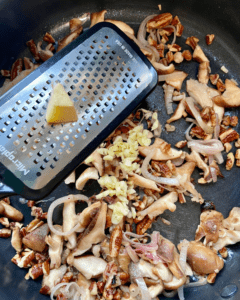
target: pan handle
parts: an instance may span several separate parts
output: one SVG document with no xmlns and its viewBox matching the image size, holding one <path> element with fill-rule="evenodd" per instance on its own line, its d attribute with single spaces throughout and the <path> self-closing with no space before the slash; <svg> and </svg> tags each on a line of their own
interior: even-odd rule
<svg viewBox="0 0 240 300">
<path fill-rule="evenodd" d="M 15 193 L 11 188 L 4 184 L 0 182 L 0 199 L 11 196 L 16 195 L 16 191 Z"/>
</svg>

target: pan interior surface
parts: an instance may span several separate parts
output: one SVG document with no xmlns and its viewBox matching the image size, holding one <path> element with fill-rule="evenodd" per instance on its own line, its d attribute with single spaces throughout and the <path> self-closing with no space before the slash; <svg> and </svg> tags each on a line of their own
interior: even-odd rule
<svg viewBox="0 0 240 300">
<path fill-rule="evenodd" d="M 114 1 L 92 1 L 88 3 L 81 1 L 47 1 L 37 0 L 33 2 L 28 0 L 23 2 L 17 1 L 0 1 L 0 14 L 1 22 L 0 31 L 3 42 L 1 46 L 1 69 L 9 69 L 16 58 L 25 56 L 29 57 L 28 49 L 26 49 L 25 42 L 33 38 L 37 43 L 48 30 L 55 38 L 60 38 L 66 34 L 68 29 L 68 22 L 71 18 L 79 16 L 88 11 L 92 12 L 104 9 L 108 10 L 106 17 L 125 21 L 136 30 L 143 19 L 148 15 L 159 13 L 158 4 L 162 5 L 162 12 L 169 12 L 179 17 L 184 27 L 183 37 L 177 39 L 177 43 L 184 49 L 190 49 L 185 43 L 187 36 L 198 36 L 200 45 L 210 61 L 212 73 L 219 73 L 222 79 L 235 79 L 240 85 L 240 60 L 239 47 L 240 23 L 239 18 L 240 4 L 233 1 L 187 1 L 140 1 L 124 1 L 120 2 Z M 1 270 L 0 277 L 1 284 L 0 293 L 0 300 L 43 300 L 49 298 L 40 294 L 41 280 L 25 280 L 26 270 L 18 268 L 10 260 L 16 254 L 10 243 L 10 239 L 6 240 L 0 238 L 0 266 Z M 160 230 L 161 234 L 168 238 L 176 244 L 183 239 L 193 240 L 198 223 L 199 225 L 200 205 L 187 199 L 187 204 L 177 204 L 177 209 L 174 213 L 166 212 L 162 216 L 171 222 L 170 226 L 165 225 L 160 221 L 153 224 L 152 230 Z M 240 191 L 239 182 L 240 171 L 235 165 L 231 171 L 226 171 L 224 164 L 219 167 L 225 177 L 214 184 L 202 185 L 196 184 L 196 188 L 202 195 L 205 200 L 213 201 L 217 209 L 226 217 L 232 208 L 239 205 L 239 195 Z M 186 288 L 184 292 L 186 300 L 195 299 L 199 300 L 208 299 L 216 300 L 221 299 L 227 286 L 236 286 L 236 290 L 240 288 L 239 280 L 240 252 L 240 246 L 238 244 L 228 248 L 229 255 L 225 262 L 225 266 L 216 279 L 215 284 L 197 288 Z M 167 118 L 163 97 L 163 91 L 160 84 L 147 98 L 143 104 L 144 108 L 158 111 L 161 124 L 165 125 Z M 184 133 L 189 125 L 183 120 L 175 122 L 176 131 L 172 133 L 163 132 L 161 137 L 173 145 L 184 137 Z M 73 186 L 68 186 L 63 183 L 47 197 L 56 199 L 65 195 L 76 192 Z M 32 219 L 29 208 L 19 202 L 19 197 L 15 196 L 10 199 L 15 207 L 24 213 L 24 223 L 28 224 Z M 189 74 L 189 78 L 197 78 L 198 63 L 192 62 L 187 62 L 176 68 L 183 70 Z M 99 188 L 95 183 L 86 186 L 85 195 L 92 196 L 92 190 L 97 193 Z M 215 41 L 210 47 L 205 44 L 205 35 L 215 33 Z M 61 206 L 56 212 L 54 217 L 56 222 L 61 222 Z M 229 109 L 227 114 L 240 116 L 238 109 L 233 110 Z M 240 296 L 238 291 L 228 299 L 238 300 Z M 51 203 L 47 202 L 40 205 L 45 212 Z M 220 69 L 223 65 L 230 71 L 225 75 Z M 196 171 L 193 176 L 196 183 L 199 176 Z M 240 131 L 238 126 L 235 131 Z M 166 299 L 162 295 L 160 299 Z M 173 299 L 179 299 L 176 295 Z"/>
</svg>

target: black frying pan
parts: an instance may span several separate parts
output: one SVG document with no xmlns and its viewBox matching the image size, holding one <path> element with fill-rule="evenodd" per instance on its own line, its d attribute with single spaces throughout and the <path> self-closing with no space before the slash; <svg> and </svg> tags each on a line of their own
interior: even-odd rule
<svg viewBox="0 0 240 300">
<path fill-rule="evenodd" d="M 67 21 L 88 11 L 92 12 L 107 9 L 108 13 L 107 17 L 123 20 L 136 29 L 145 16 L 159 12 L 157 5 L 162 4 L 162 12 L 170 12 L 174 15 L 178 15 L 185 28 L 182 38 L 176 42 L 187 48 L 184 44 L 186 37 L 193 35 L 197 36 L 204 51 L 210 59 L 211 63 L 212 73 L 220 73 L 222 79 L 233 78 L 240 83 L 240 61 L 239 46 L 240 24 L 239 18 L 240 12 L 240 1 L 228 1 L 224 0 L 206 1 L 187 0 L 183 1 L 166 0 L 156 1 L 152 0 L 144 1 L 140 0 L 124 1 L 94 1 L 44 0 L 26 1 L 6 0 L 0 2 L 0 29 L 1 43 L 0 47 L 1 55 L 0 69 L 9 69 L 17 57 L 30 56 L 24 42 L 32 38 L 37 41 L 41 39 L 45 32 L 49 31 L 56 37 L 64 36 L 67 31 Z M 24 279 L 26 271 L 15 266 L 10 260 L 14 256 L 15 252 L 10 244 L 10 240 L 0 239 L 0 300 L 43 300 L 49 298 L 39 294 L 41 280 L 33 281 Z M 224 268 L 217 277 L 215 284 L 202 287 L 185 289 L 185 300 L 226 299 L 240 300 L 240 285 L 239 281 L 240 267 L 240 245 L 229 246 L 229 256 L 226 260 Z M 199 223 L 200 208 L 198 204 L 187 201 L 187 204 L 177 204 L 177 209 L 175 213 L 165 212 L 164 217 L 171 221 L 172 226 L 167 226 L 160 222 L 154 224 L 152 229 L 160 231 L 165 236 L 177 244 L 183 237 L 193 241 L 196 228 Z M 197 185 L 198 191 L 202 193 L 204 199 L 214 201 L 216 208 L 226 217 L 233 206 L 239 206 L 239 194 L 240 190 L 239 181 L 240 171 L 236 166 L 230 172 L 226 171 L 224 166 L 220 166 L 225 178 L 219 179 L 217 183 L 201 186 Z M 161 87 L 157 87 L 151 95 L 147 98 L 143 104 L 146 109 L 158 109 L 162 124 L 166 123 L 167 118 L 162 100 L 163 94 Z M 167 134 L 163 132 L 162 137 L 174 145 L 183 136 L 187 126 L 184 120 L 176 122 L 176 132 Z M 29 223 L 32 219 L 29 208 L 19 202 L 19 197 L 13 195 L 12 200 L 15 207 L 21 210 L 25 216 L 25 223 Z M 48 198 L 55 197 L 55 199 L 64 195 L 75 192 L 74 187 L 67 187 L 63 182 Z M 183 63 L 180 68 L 185 70 L 192 77 L 196 79 L 198 63 Z M 214 43 L 210 46 L 205 45 L 205 35 L 213 32 L 216 36 Z M 93 190 L 98 193 L 98 188 L 96 184 L 88 184 L 85 190 L 86 195 L 91 195 Z M 55 214 L 55 222 L 61 222 L 61 208 Z M 223 64 L 229 70 L 229 74 L 225 75 L 219 70 Z M 239 110 L 229 110 L 229 114 L 239 116 Z M 43 209 L 47 210 L 49 203 L 42 204 Z M 195 171 L 195 180 L 199 175 Z M 162 295 L 160 299 L 166 299 Z"/>
</svg>

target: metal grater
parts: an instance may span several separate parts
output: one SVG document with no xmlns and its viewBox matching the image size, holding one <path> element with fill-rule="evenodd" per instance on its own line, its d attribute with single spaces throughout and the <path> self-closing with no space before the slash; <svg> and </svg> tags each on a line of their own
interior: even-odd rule
<svg viewBox="0 0 240 300">
<path fill-rule="evenodd" d="M 0 98 L 0 103 L 5 103 L 1 106 L 0 127 L 0 178 L 2 182 L 10 187 L 17 193 L 31 199 L 39 199 L 44 197 L 88 156 L 132 111 L 155 86 L 157 82 L 157 75 L 155 70 L 139 49 L 125 34 L 112 24 L 106 23 L 100 23 L 88 30 L 81 36 L 43 64 L 27 77 Z M 51 125 L 46 122 L 45 116 L 53 85 L 59 82 L 62 84 L 72 100 L 78 113 L 78 121 L 74 123 Z"/>
</svg>

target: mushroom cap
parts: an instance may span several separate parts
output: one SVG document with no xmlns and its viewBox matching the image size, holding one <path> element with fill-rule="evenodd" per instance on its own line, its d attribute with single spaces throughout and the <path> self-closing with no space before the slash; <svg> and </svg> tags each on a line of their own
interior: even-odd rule
<svg viewBox="0 0 240 300">
<path fill-rule="evenodd" d="M 176 77 L 177 78 L 172 77 L 171 79 L 167 80 L 166 79 L 166 83 L 172 86 L 179 91 L 180 89 L 181 91 L 182 84 L 185 79 L 188 75 L 188 74 L 182 71 L 178 71 L 176 70 L 171 74 L 174 75 L 175 73 Z"/>
<path fill-rule="evenodd" d="M 209 248 L 203 245 L 202 243 L 194 241 L 190 241 L 189 244 L 187 252 L 187 261 L 191 267 L 193 271 L 194 271 L 198 274 L 202 275 L 219 272 L 223 267 L 224 266 L 224 262 L 222 258 L 221 258 L 214 252 Z M 178 246 L 179 250 L 181 250 L 182 244 L 181 242 Z"/>
<path fill-rule="evenodd" d="M 232 81 L 228 79 L 226 79 L 225 83 L 226 89 L 222 95 L 215 96 L 213 99 L 214 103 L 222 107 L 236 107 L 240 106 L 240 88 Z"/>
<path fill-rule="evenodd" d="M 31 249 L 36 251 L 41 252 L 43 251 L 46 245 L 45 239 L 49 231 L 49 228 L 47 224 L 44 224 L 33 231 L 29 233 L 24 237 L 22 241 L 25 246 Z"/>
</svg>

